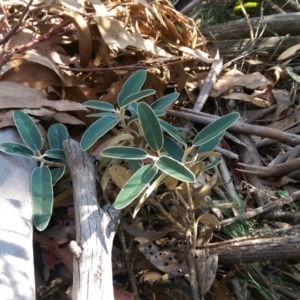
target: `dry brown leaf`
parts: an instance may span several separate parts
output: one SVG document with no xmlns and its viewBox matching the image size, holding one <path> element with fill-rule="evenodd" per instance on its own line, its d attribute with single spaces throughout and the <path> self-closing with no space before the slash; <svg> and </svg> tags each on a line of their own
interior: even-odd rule
<svg viewBox="0 0 300 300">
<path fill-rule="evenodd" d="M 64 10 L 64 14 L 70 17 L 72 20 L 77 30 L 78 38 L 79 49 L 80 61 L 80 66 L 84 68 L 87 67 L 90 61 L 92 52 L 92 40 L 90 30 L 84 18 L 78 13 L 74 11 L 69 12 L 65 11 Z"/>
<path fill-rule="evenodd" d="M 221 228 L 220 223 L 217 218 L 214 215 L 206 213 L 204 214 L 203 214 L 198 218 L 198 222 L 204 225 L 206 225 L 210 227 L 214 230 L 219 230 Z"/>
<path fill-rule="evenodd" d="M 293 105 L 291 100 L 290 97 L 289 93 L 285 90 L 272 89 L 272 93 L 277 103 L 277 105 L 275 115 L 278 118 L 284 115 L 285 111 L 286 113 L 288 109 L 289 108 Z"/>
<path fill-rule="evenodd" d="M 197 249 L 196 252 L 196 268 L 198 281 L 201 295 L 203 295 L 210 290 L 215 278 L 218 264 L 218 254 L 209 254 L 209 250 L 207 249 Z"/>
<path fill-rule="evenodd" d="M 189 272 L 188 264 L 184 261 L 180 262 L 174 257 L 176 256 L 175 252 L 168 250 L 161 250 L 158 246 L 153 243 L 149 244 L 140 244 L 138 247 L 139 251 L 143 253 L 148 260 L 158 269 L 169 274 L 176 276 L 186 276 Z"/>
<path fill-rule="evenodd" d="M 78 110 L 89 111 L 79 103 L 74 102 L 67 100 L 51 101 L 45 98 L 42 92 L 32 88 L 24 86 L 20 84 L 9 82 L 0 82 L 0 91 L 1 89 L 0 98 L 0 109 L 19 108 L 32 108 L 51 107 L 59 111 L 73 111 Z"/>
<path fill-rule="evenodd" d="M 9 82 L 18 83 L 23 85 L 27 87 L 31 87 L 40 90 L 52 85 L 59 86 L 63 85 L 62 80 L 58 77 L 56 73 L 48 68 L 42 65 L 34 63 L 24 63 L 15 67 L 11 68 L 2 75 L 1 80 L 3 82 Z"/>
<path fill-rule="evenodd" d="M 109 168 L 109 173 L 114 184 L 120 189 L 122 189 L 124 185 L 133 174 L 133 172 L 132 171 L 127 169 L 124 167 L 116 165 L 114 165 Z"/>
<path fill-rule="evenodd" d="M 292 55 L 298 52 L 299 52 L 300 48 L 300 44 L 296 44 L 298 45 L 295 45 L 289 48 L 280 54 L 278 58 L 276 59 L 279 60 L 283 60 Z M 289 62 L 293 59 L 290 59 L 286 61 L 282 64 L 285 65 L 289 64 Z"/>
<path fill-rule="evenodd" d="M 97 23 L 99 30 L 104 40 L 109 47 L 114 50 L 119 49 L 125 49 L 128 45 L 154 54 L 155 55 L 170 56 L 166 51 L 155 45 L 154 41 L 144 39 L 139 33 L 130 33 L 126 31 L 119 21 L 111 19 L 107 17 L 103 16 L 99 16 L 94 18 Z"/>
<path fill-rule="evenodd" d="M 268 101 L 264 99 L 243 93 L 232 93 L 225 95 L 221 95 L 221 98 L 228 99 L 239 100 L 249 102 L 259 107 L 268 107 L 272 104 Z"/>
<path fill-rule="evenodd" d="M 211 98 L 212 97 L 219 97 L 219 96 L 235 87 L 245 87 L 253 90 L 257 88 L 262 86 L 266 86 L 270 85 L 270 83 L 261 73 L 257 72 L 249 74 L 248 74 L 236 77 L 232 76 L 225 76 L 218 79 L 210 93 Z"/>
<path fill-rule="evenodd" d="M 59 122 L 64 124 L 81 125 L 86 125 L 83 121 L 75 117 L 70 115 L 70 114 L 59 112 L 61 113 L 53 113 L 52 116 L 55 120 Z"/>
<path fill-rule="evenodd" d="M 169 190 L 173 190 L 177 187 L 178 181 L 176 178 L 169 176 L 168 176 L 165 181 L 166 182 L 164 182 L 166 186 Z"/>
</svg>

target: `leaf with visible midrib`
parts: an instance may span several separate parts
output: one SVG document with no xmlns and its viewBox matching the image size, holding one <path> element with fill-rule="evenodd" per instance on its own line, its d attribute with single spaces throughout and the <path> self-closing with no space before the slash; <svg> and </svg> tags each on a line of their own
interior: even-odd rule
<svg viewBox="0 0 300 300">
<path fill-rule="evenodd" d="M 152 165 L 146 165 L 138 170 L 138 171 L 131 176 L 131 177 L 125 184 L 118 195 L 114 204 L 115 208 L 117 209 L 121 209 L 127 206 L 142 193 L 154 177 L 157 171 L 156 167 Z"/>
<path fill-rule="evenodd" d="M 161 156 L 155 163 L 156 166 L 166 174 L 171 176 L 181 181 L 186 182 L 195 182 L 195 177 L 193 173 L 181 163 L 176 160 L 166 156 Z"/>
<path fill-rule="evenodd" d="M 49 222 L 52 213 L 53 197 L 53 193 L 51 173 L 48 167 L 43 166 L 35 168 L 33 172 L 32 172 L 30 184 L 31 195 L 33 206 L 33 218 L 36 228 L 40 231 L 44 230 L 47 226 Z"/>
<path fill-rule="evenodd" d="M 216 120 L 212 123 L 208 125 L 194 138 L 193 143 L 196 146 L 206 143 L 211 140 L 220 135 L 224 132 L 237 121 L 239 117 L 239 113 L 234 112 L 229 114 L 228 114 Z"/>
<path fill-rule="evenodd" d="M 155 151 L 159 151 L 162 148 L 163 144 L 163 136 L 160 124 L 157 117 L 156 117 L 155 113 L 148 104 L 142 102 L 138 104 L 138 114 L 145 138 L 151 149 Z"/>
<path fill-rule="evenodd" d="M 88 149 L 101 137 L 118 123 L 118 119 L 116 117 L 112 116 L 106 116 L 102 118 L 93 123 L 85 132 L 82 137 L 80 144 L 82 150 L 84 151 Z"/>
<path fill-rule="evenodd" d="M 25 113 L 21 111 L 14 111 L 13 114 L 13 118 L 18 131 L 21 137 L 24 142 L 31 150 L 36 151 L 40 151 L 42 147 L 42 138 L 40 133 L 36 125 L 32 119 Z"/>
</svg>

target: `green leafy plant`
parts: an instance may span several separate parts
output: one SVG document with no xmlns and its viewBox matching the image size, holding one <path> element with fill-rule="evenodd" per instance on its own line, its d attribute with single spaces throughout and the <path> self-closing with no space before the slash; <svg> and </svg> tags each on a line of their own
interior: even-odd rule
<svg viewBox="0 0 300 300">
<path fill-rule="evenodd" d="M 42 154 L 43 143 L 41 134 L 33 120 L 25 113 L 21 111 L 14 111 L 13 118 L 16 127 L 25 145 L 7 142 L 0 144 L 0 151 L 8 154 L 25 156 L 37 160 L 40 164 L 40 166 L 34 169 L 31 176 L 30 185 L 30 189 L 33 207 L 33 220 L 36 227 L 40 231 L 45 229 L 49 222 L 52 213 L 53 199 L 53 185 L 63 176 L 65 169 L 65 157 L 63 149 L 63 141 L 68 139 L 68 135 L 67 128 L 62 124 L 54 124 L 49 127 L 47 135 L 50 147 L 51 148 Z"/>
<path fill-rule="evenodd" d="M 153 190 L 168 178 L 187 184 L 194 183 L 198 174 L 202 171 L 213 167 L 220 162 L 220 154 L 213 151 L 220 141 L 229 127 L 236 122 L 239 117 L 239 113 L 231 113 L 218 119 L 199 132 L 193 139 L 188 141 L 179 129 L 159 117 L 165 115 L 165 109 L 177 100 L 179 93 L 172 93 L 159 99 L 150 106 L 146 103 L 137 101 L 155 93 L 154 89 L 141 90 L 146 78 L 145 70 L 138 70 L 124 84 L 122 89 L 117 98 L 118 109 L 108 103 L 96 100 L 86 101 L 83 106 L 99 110 L 103 112 L 89 115 L 100 118 L 87 129 L 82 138 L 81 143 L 82 150 L 87 150 L 99 139 L 112 128 L 118 128 L 120 138 L 116 137 L 107 148 L 101 152 L 100 163 L 106 170 L 103 175 L 101 185 L 104 190 L 111 176 L 109 172 L 110 168 L 120 166 L 126 161 L 135 173 L 121 186 L 121 190 L 116 199 L 114 204 L 117 209 L 122 209 L 126 207 L 139 197 L 139 202 L 135 210 L 134 215 Z M 208 156 L 214 156 L 219 157 L 211 164 L 199 163 Z"/>
</svg>

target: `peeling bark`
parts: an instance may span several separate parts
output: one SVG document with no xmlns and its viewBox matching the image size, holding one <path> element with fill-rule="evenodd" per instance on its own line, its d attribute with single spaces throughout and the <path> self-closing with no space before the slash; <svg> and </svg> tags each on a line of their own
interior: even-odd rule
<svg viewBox="0 0 300 300">
<path fill-rule="evenodd" d="M 96 177 L 95 168 L 92 159 L 87 152 L 81 151 L 79 143 L 73 140 L 64 141 L 64 149 L 66 154 L 67 162 L 71 175 L 73 186 L 74 201 L 76 228 L 76 242 L 73 242 L 70 247 L 74 254 L 73 267 L 73 285 L 72 300 L 103 299 L 114 299 L 112 275 L 112 264 L 111 260 L 112 244 L 119 220 L 120 215 L 120 211 L 115 210 L 111 205 L 106 205 L 103 209 L 99 207 L 97 199 L 96 186 Z"/>
</svg>

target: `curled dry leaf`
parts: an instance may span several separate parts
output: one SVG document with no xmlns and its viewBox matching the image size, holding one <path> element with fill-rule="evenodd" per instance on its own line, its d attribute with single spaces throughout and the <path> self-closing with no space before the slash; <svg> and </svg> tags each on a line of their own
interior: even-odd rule
<svg viewBox="0 0 300 300">
<path fill-rule="evenodd" d="M 201 295 L 203 295 L 208 291 L 209 291 L 214 281 L 216 274 L 218 263 L 218 254 L 209 254 L 209 250 L 207 249 L 197 249 L 195 254 L 196 258 L 196 269 L 199 286 Z"/>
<path fill-rule="evenodd" d="M 127 169 L 124 167 L 116 165 L 114 165 L 109 168 L 109 173 L 111 177 L 111 179 L 114 183 L 119 189 L 122 189 L 124 185 L 133 174 L 133 172 L 132 171 Z"/>
<path fill-rule="evenodd" d="M 239 87 L 245 87 L 249 89 L 255 89 L 259 87 L 266 86 L 270 85 L 270 83 L 261 73 L 257 72 L 249 74 L 248 74 L 236 77 L 232 76 L 233 77 L 227 76 L 221 77 L 215 84 L 210 94 L 211 97 L 218 97 L 222 95 L 223 93 L 227 92 L 233 88 L 238 86 Z"/>
<path fill-rule="evenodd" d="M 64 10 L 64 14 L 70 17 L 72 20 L 77 30 L 79 47 L 80 63 L 81 67 L 87 67 L 90 61 L 92 52 L 92 40 L 90 30 L 84 18 L 78 13 L 74 11 L 69 12 L 65 11 Z"/>
<path fill-rule="evenodd" d="M 239 100 L 249 102 L 259 107 L 268 107 L 272 104 L 270 102 L 264 99 L 243 93 L 231 93 L 229 94 L 220 96 L 222 97 L 220 98 L 228 99 Z"/>
</svg>

